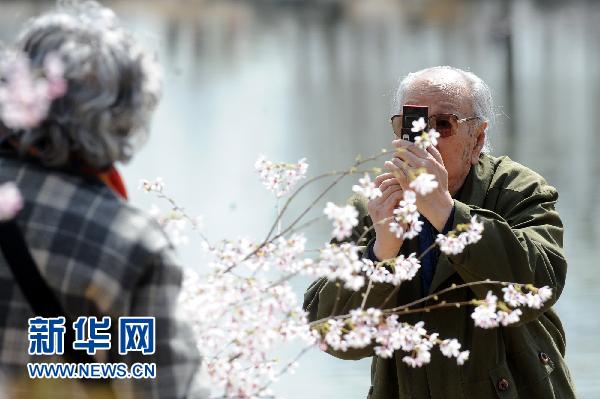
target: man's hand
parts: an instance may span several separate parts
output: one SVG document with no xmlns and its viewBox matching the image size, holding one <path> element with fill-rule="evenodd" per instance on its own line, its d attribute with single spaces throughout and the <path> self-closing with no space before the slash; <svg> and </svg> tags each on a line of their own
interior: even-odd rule
<svg viewBox="0 0 600 399">
<path fill-rule="evenodd" d="M 403 191 L 401 186 L 391 173 L 387 173 L 376 177 L 375 184 L 382 192 L 382 196 L 368 202 L 368 212 L 373 222 L 376 235 L 376 240 L 373 249 L 376 257 L 380 260 L 390 259 L 396 256 L 402 246 L 403 238 L 398 238 L 389 229 L 389 223 L 393 221 L 393 211 L 397 206 L 403 195 Z"/>
<path fill-rule="evenodd" d="M 417 206 L 418 210 L 438 231 L 442 231 L 453 208 L 453 200 L 448 188 L 448 173 L 445 167 L 440 152 L 433 146 L 429 146 L 426 151 L 418 147 L 414 143 L 404 140 L 394 140 L 393 144 L 399 150 L 391 161 L 385 162 L 385 167 L 393 173 L 403 190 L 408 190 L 409 188 L 411 174 L 414 176 L 419 168 L 423 168 L 429 173 L 433 175 L 438 183 L 438 187 L 433 191 L 425 196 L 417 195 Z"/>
</svg>

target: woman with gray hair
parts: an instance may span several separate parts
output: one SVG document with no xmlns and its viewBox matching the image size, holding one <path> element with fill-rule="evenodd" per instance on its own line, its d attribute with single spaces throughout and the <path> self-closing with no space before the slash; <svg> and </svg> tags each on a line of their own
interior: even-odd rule
<svg viewBox="0 0 600 399">
<path fill-rule="evenodd" d="M 69 85 L 66 94 L 54 102 L 45 121 L 38 127 L 20 132 L 17 136 L 21 154 L 35 147 L 43 163 L 52 166 L 65 166 L 75 156 L 81 161 L 94 168 L 105 168 L 119 161 L 128 161 L 139 146 L 147 138 L 148 126 L 151 114 L 158 103 L 160 95 L 160 75 L 158 65 L 138 44 L 131 33 L 121 28 L 115 15 L 112 11 L 93 2 L 60 2 L 57 11 L 32 20 L 25 27 L 19 38 L 19 47 L 28 55 L 32 67 L 41 69 L 47 56 L 51 54 L 59 59 L 63 66 L 63 75 Z"/>
<path fill-rule="evenodd" d="M 115 163 L 128 161 L 147 136 L 150 117 L 159 100 L 160 87 L 158 69 L 152 58 L 140 48 L 132 34 L 121 28 L 113 12 L 95 2 L 60 2 L 57 8 L 27 23 L 17 42 L 34 69 L 41 69 L 50 55 L 62 63 L 66 89 L 63 96 L 52 101 L 47 114 L 35 127 L 0 128 L 0 184 L 15 181 L 24 199 L 24 208 L 13 221 L 0 223 L 0 377 L 8 381 L 10 396 L 36 397 L 33 392 L 43 392 L 43 398 L 84 396 L 89 383 L 59 384 L 49 383 L 41 390 L 32 388 L 33 382 L 52 380 L 35 379 L 28 364 L 57 362 L 61 357 L 69 363 L 101 362 L 126 365 L 126 374 L 103 374 L 101 379 L 111 383 L 103 384 L 118 397 L 186 398 L 205 396 L 195 382 L 201 359 L 189 327 L 174 315 L 183 272 L 175 261 L 173 246 L 158 224 L 153 219 L 127 204 L 124 186 L 114 167 Z M 111 320 L 93 333 L 109 334 L 109 349 L 94 349 L 90 355 L 83 355 L 73 347 L 72 323 L 81 315 Z M 63 316 L 64 355 L 56 348 L 39 353 L 32 338 L 32 321 L 37 315 L 44 319 Z M 146 320 L 148 333 L 129 337 L 120 323 L 123 318 Z M 154 365 L 155 373 L 136 378 L 126 378 L 135 363 Z M 94 345 L 94 341 L 77 336 L 79 345 Z M 83 378 L 75 372 L 68 375 L 71 380 Z M 125 346 L 120 340 L 134 340 Z"/>
</svg>

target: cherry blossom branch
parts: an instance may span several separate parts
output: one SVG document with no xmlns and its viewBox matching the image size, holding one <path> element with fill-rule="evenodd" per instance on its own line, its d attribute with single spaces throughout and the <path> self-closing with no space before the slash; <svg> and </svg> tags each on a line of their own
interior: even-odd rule
<svg viewBox="0 0 600 399">
<path fill-rule="evenodd" d="M 271 236 L 275 230 L 278 224 L 289 207 L 290 204 L 295 197 L 306 187 L 314 182 L 322 179 L 328 177 L 336 176 L 347 172 L 334 172 L 336 171 L 322 174 L 308 179 L 295 190 L 286 201 L 284 205 L 270 229 L 265 239 L 263 240 L 265 243 L 270 241 Z"/>
<path fill-rule="evenodd" d="M 390 313 L 403 310 L 409 308 L 413 306 L 427 301 L 431 299 L 437 301 L 439 296 L 446 293 L 456 290 L 469 287 L 483 285 L 488 285 L 507 286 L 513 283 L 507 282 L 485 280 L 483 281 L 479 281 L 466 283 L 457 285 L 453 284 L 452 286 L 422 298 L 409 303 L 394 308 L 386 309 L 383 311 Z M 426 309 L 425 307 L 420 309 Z"/>
<path fill-rule="evenodd" d="M 336 282 L 337 288 L 336 297 L 331 315 L 327 318 L 331 318 L 337 311 L 341 295 L 342 285 L 338 282 L 337 284 Z"/>
<path fill-rule="evenodd" d="M 394 314 L 401 315 L 419 313 L 427 313 L 433 310 L 444 308 L 449 308 L 451 307 L 456 308 L 460 308 L 461 306 L 470 305 L 477 306 L 482 300 L 472 299 L 473 300 L 454 302 L 450 302 L 442 301 L 434 305 L 424 308 L 418 308 L 414 309 L 406 308 L 401 311 L 400 310 L 389 312 L 387 310 L 383 310 L 383 315 L 389 315 Z"/>
<path fill-rule="evenodd" d="M 385 306 L 393 297 L 398 291 L 400 289 L 400 285 L 397 285 L 384 300 L 380 306 L 382 308 L 386 307 Z M 418 260 L 421 261 L 427 253 L 428 253 L 435 248 L 439 244 L 436 242 L 434 242 L 419 255 Z M 364 299 L 363 298 L 363 303 L 365 303 L 367 299 L 368 293 L 369 295 L 369 290 L 367 290 L 367 292 Z M 361 309 L 363 308 L 361 305 Z M 378 222 L 379 223 L 382 221 Z M 372 225 L 371 228 L 373 227 Z"/>
<path fill-rule="evenodd" d="M 365 305 L 373 285 L 373 282 L 370 278 L 369 281 L 366 292 L 363 295 L 363 299 L 361 303 L 360 309 L 363 310 L 364 310 Z"/>
<path fill-rule="evenodd" d="M 265 290 L 267 290 L 275 287 L 287 281 L 288 281 L 297 276 L 301 273 L 301 270 L 298 270 L 298 271 L 285 275 L 278 280 L 269 285 Z"/>
<path fill-rule="evenodd" d="M 392 290 L 384 300 L 380 306 L 382 308 L 384 308 L 386 304 L 390 301 L 400 288 L 400 284 L 399 284 Z M 437 246 L 437 243 L 434 243 L 431 245 L 418 257 L 419 261 L 430 251 Z M 363 299 L 363 303 L 365 303 L 367 299 L 368 293 L 369 295 L 369 291 L 368 289 L 366 295 L 365 293 L 365 298 Z M 365 308 L 361 305 L 361 309 Z M 370 282 L 371 284 L 371 279 Z"/>
<path fill-rule="evenodd" d="M 369 171 L 360 171 L 355 169 L 361 165 L 378 159 L 384 155 L 388 155 L 389 151 L 384 148 L 381 153 L 364 159 L 358 158 L 350 169 L 342 172 L 331 172 L 320 175 L 307 180 L 297 188 L 287 200 L 277 218 L 271 228 L 264 241 L 268 242 L 271 235 L 276 228 L 277 224 L 289 206 L 292 201 L 305 187 L 314 182 L 323 178 L 339 175 L 342 175 L 336 180 L 335 184 L 331 185 L 319 196 L 319 200 L 323 196 L 344 177 L 351 174 L 364 173 Z M 309 208 L 312 208 L 317 201 L 314 201 Z M 306 213 L 304 212 L 297 220 L 301 218 Z"/>
<path fill-rule="evenodd" d="M 289 197 L 263 242 L 253 251 L 246 256 L 242 261 L 242 262 L 253 256 L 268 244 L 289 232 L 293 230 L 293 228 L 316 204 L 320 199 L 345 177 L 352 174 L 363 173 L 367 171 L 361 170 L 356 170 L 356 166 L 355 166 L 349 170 L 342 172 L 333 172 L 320 175 L 306 181 Z M 336 175 L 340 175 L 337 179 L 328 186 L 285 230 L 271 238 L 271 237 L 284 213 L 288 208 L 291 201 L 301 190 L 309 184 L 319 179 Z M 381 156 L 381 154 L 364 160 L 359 163 L 360 164 L 374 160 Z M 239 265 L 233 264 L 222 272 L 226 274 Z"/>
<path fill-rule="evenodd" d="M 481 281 L 466 283 L 458 285 L 454 284 L 452 286 L 422 298 L 406 304 L 392 308 L 382 310 L 384 314 L 404 314 L 406 308 L 411 313 L 417 313 L 432 311 L 432 306 L 415 309 L 410 309 L 411 307 L 432 299 L 437 301 L 439 296 L 448 292 L 464 288 L 481 285 L 488 285 L 507 286 L 514 283 L 507 282 L 484 280 L 486 281 Z M 340 320 L 341 319 L 346 319 L 350 317 L 350 315 L 346 314 L 344 315 L 332 316 L 323 318 L 309 323 L 311 328 L 321 324 L 330 319 Z M 456 306 L 456 303 L 451 303 L 447 302 L 448 307 L 452 306 Z"/>
<path fill-rule="evenodd" d="M 174 199 L 173 199 L 162 192 L 157 192 L 157 198 L 165 200 L 169 202 L 173 210 L 179 212 L 186 220 L 190 222 L 192 226 L 196 226 L 196 221 L 185 212 L 185 209 L 177 204 Z M 195 228 L 196 232 L 200 237 L 208 246 L 208 247 L 212 249 L 211 245 L 207 238 L 198 230 L 200 229 Z"/>
<path fill-rule="evenodd" d="M 381 305 L 382 308 L 384 308 L 391 299 L 396 295 L 399 290 L 401 285 L 398 285 L 394 287 L 394 288 L 390 293 L 385 299 Z"/>
<path fill-rule="evenodd" d="M 283 235 L 295 226 L 314 206 L 340 181 L 345 177 L 351 174 L 353 172 L 347 171 L 340 175 L 340 176 L 327 186 L 327 188 L 321 192 L 321 194 L 314 199 L 309 206 L 307 206 L 303 212 L 283 231 L 281 235 Z"/>
<path fill-rule="evenodd" d="M 276 379 L 287 373 L 306 353 L 314 347 L 313 344 L 302 349 L 295 358 L 286 365 L 278 374 L 275 378 Z M 257 394 L 261 398 L 260 394 L 270 387 L 275 380 L 271 380 L 261 388 L 259 390 Z"/>
<path fill-rule="evenodd" d="M 363 232 L 358 238 L 355 242 L 356 242 L 357 245 L 364 239 L 369 232 L 374 230 L 376 224 L 384 224 L 391 220 L 395 219 L 394 218 L 393 216 L 390 216 L 372 224 L 369 228 L 365 228 Z"/>
</svg>

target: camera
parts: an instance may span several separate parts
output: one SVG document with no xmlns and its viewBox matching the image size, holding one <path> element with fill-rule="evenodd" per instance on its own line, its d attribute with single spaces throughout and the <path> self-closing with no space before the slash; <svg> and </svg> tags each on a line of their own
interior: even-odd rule
<svg viewBox="0 0 600 399">
<path fill-rule="evenodd" d="M 411 130 L 413 126 L 412 123 L 422 117 L 427 124 L 428 118 L 428 106 L 407 105 L 403 105 L 402 119 L 401 138 L 408 141 L 414 142 L 416 137 L 416 136 L 420 135 L 420 132 L 412 132 Z"/>
</svg>

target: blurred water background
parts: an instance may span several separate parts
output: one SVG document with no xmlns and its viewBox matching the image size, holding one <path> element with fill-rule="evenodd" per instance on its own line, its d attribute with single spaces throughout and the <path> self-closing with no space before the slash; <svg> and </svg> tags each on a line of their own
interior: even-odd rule
<svg viewBox="0 0 600 399">
<path fill-rule="evenodd" d="M 580 398 L 600 398 L 600 350 L 598 345 L 600 286 L 600 187 L 600 136 L 594 123 L 600 122 L 600 2 L 544 0 L 444 0 L 354 0 L 238 1 L 130 0 L 107 2 L 159 57 L 164 69 L 164 97 L 153 123 L 151 140 L 131 163 L 123 169 L 134 203 L 148 209 L 155 200 L 135 190 L 139 179 L 163 176 L 170 192 L 192 214 L 205 214 L 205 234 L 212 240 L 243 235 L 261 239 L 273 222 L 275 202 L 258 181 L 252 165 L 260 153 L 275 161 L 294 161 L 306 156 L 311 175 L 349 167 L 357 154 L 370 155 L 391 144 L 391 130 L 388 121 L 394 89 L 400 77 L 423 67 L 447 64 L 474 71 L 491 86 L 497 105 L 497 120 L 492 132 L 495 155 L 505 154 L 541 173 L 561 193 L 558 207 L 565 225 L 565 248 L 570 262 L 566 288 L 557 306 L 567 333 L 567 358 Z M 369 361 L 345 362 L 314 351 L 304 357 L 296 374 L 284 378 L 275 388 L 285 398 L 365 398 L 369 383 Z M 41 1 L 1 1 L 0 6 L 0 41 L 11 42 L 21 23 L 53 4 Z M 311 249 L 327 241 L 330 227 L 325 223 L 308 228 Z M 325 199 L 341 203 L 347 198 L 355 179 L 349 179 L 336 186 Z M 180 251 L 186 265 L 203 268 L 198 246 L 193 243 Z M 326 183 L 310 188 L 291 209 L 294 216 L 325 187 Z M 298 279 L 295 284 L 300 295 L 309 281 Z M 318 216 L 325 200 L 312 213 Z"/>
</svg>

